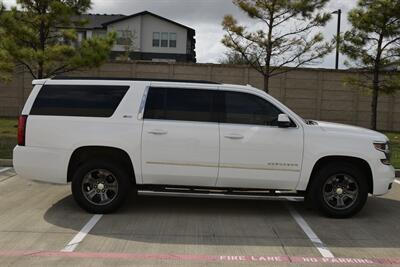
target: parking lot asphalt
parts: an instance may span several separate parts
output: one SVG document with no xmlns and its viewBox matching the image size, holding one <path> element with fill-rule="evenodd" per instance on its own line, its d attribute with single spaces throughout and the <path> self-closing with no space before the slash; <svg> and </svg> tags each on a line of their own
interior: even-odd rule
<svg viewBox="0 0 400 267">
<path fill-rule="evenodd" d="M 0 169 L 0 266 L 100 266 L 105 265 L 122 266 L 264 266 L 268 264 L 278 266 L 361 265 L 376 266 L 400 264 L 400 184 L 396 183 L 390 193 L 381 197 L 370 197 L 365 208 L 355 217 L 348 219 L 332 219 L 324 217 L 314 211 L 307 208 L 302 202 L 275 200 L 212 199 L 143 196 L 129 199 L 126 205 L 115 214 L 101 215 L 89 214 L 79 208 L 72 199 L 69 186 L 43 184 L 22 179 L 16 175 L 12 169 Z"/>
</svg>

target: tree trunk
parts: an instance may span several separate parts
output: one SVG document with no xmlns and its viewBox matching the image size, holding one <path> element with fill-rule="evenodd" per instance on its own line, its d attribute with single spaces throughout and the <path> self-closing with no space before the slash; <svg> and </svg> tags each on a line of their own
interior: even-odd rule
<svg viewBox="0 0 400 267">
<path fill-rule="evenodd" d="M 40 48 L 39 46 L 40 52 L 43 54 L 40 56 L 44 57 L 45 51 L 46 36 L 45 32 L 46 30 L 45 26 L 46 27 L 43 16 L 46 14 L 46 9 L 44 9 L 41 11 L 42 13 L 41 21 L 39 31 L 39 36 Z M 43 79 L 44 77 L 44 62 L 43 58 L 40 58 L 38 61 L 38 73 L 37 78 L 39 79 Z"/>
<path fill-rule="evenodd" d="M 263 88 L 266 93 L 269 93 L 269 75 L 267 74 L 268 75 L 264 75 L 264 83 Z"/>
<path fill-rule="evenodd" d="M 268 41 L 266 49 L 267 54 L 266 57 L 265 61 L 264 82 L 264 91 L 269 94 L 269 80 L 271 72 L 271 65 L 270 67 L 271 61 L 272 51 L 273 47 L 272 43 L 273 39 L 272 37 L 274 21 L 275 17 L 274 18 L 274 13 L 276 1 L 272 1 L 272 8 L 270 11 L 270 17 L 268 25 L 268 37 L 267 41 Z"/>
<path fill-rule="evenodd" d="M 374 74 L 373 85 L 373 90 L 371 106 L 371 129 L 376 130 L 377 130 L 377 110 L 378 104 L 379 86 L 379 69 L 377 72 L 376 70 Z"/>
<path fill-rule="evenodd" d="M 40 62 L 39 62 L 37 75 L 37 79 L 42 79 L 44 78 L 43 75 L 44 77 L 43 72 L 43 64 Z"/>
<path fill-rule="evenodd" d="M 373 73 L 373 82 L 372 86 L 373 92 L 371 106 L 371 129 L 376 130 L 377 130 L 377 118 L 378 98 L 379 92 L 380 72 L 380 68 L 382 51 L 383 35 L 384 34 L 381 34 L 378 41 L 377 53 L 374 64 Z"/>
</svg>

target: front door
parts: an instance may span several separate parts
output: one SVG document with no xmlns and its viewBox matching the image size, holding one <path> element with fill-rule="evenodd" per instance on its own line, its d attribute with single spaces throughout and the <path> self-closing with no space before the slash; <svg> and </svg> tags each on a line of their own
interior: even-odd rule
<svg viewBox="0 0 400 267">
<path fill-rule="evenodd" d="M 220 167 L 217 186 L 226 187 L 240 187 L 274 189 L 295 189 L 299 179 L 302 161 L 303 143 L 303 131 L 293 123 L 293 127 L 287 128 L 277 128 L 277 117 L 282 112 L 267 100 L 257 95 L 240 92 L 224 91 L 221 96 L 225 108 L 221 119 L 220 130 Z"/>
<path fill-rule="evenodd" d="M 145 106 L 142 139 L 142 165 L 143 183 L 148 184 L 202 186 L 214 186 L 217 178 L 219 155 L 219 133 L 218 124 L 212 110 L 214 95 L 214 91 L 207 89 L 150 87 Z"/>
</svg>

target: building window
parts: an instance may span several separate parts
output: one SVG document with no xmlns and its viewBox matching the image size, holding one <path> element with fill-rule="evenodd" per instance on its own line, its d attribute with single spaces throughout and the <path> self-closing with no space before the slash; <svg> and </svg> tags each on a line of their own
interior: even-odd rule
<svg viewBox="0 0 400 267">
<path fill-rule="evenodd" d="M 158 32 L 153 32 L 153 47 L 167 47 L 176 48 L 177 44 L 177 35 L 176 33 Z"/>
<path fill-rule="evenodd" d="M 77 43 L 80 44 L 82 43 L 85 38 L 86 32 L 77 32 Z"/>
<path fill-rule="evenodd" d="M 93 36 L 98 37 L 105 37 L 107 36 L 107 32 L 105 31 L 99 31 L 95 30 L 97 31 L 93 31 Z"/>
<path fill-rule="evenodd" d="M 153 32 L 153 47 L 160 47 L 160 33 L 158 32 Z"/>
<path fill-rule="evenodd" d="M 86 38 L 86 32 L 77 32 L 76 35 L 76 39 L 72 40 L 69 40 L 63 37 L 62 36 L 58 38 L 60 44 L 70 45 L 74 47 L 78 47 Z"/>
<path fill-rule="evenodd" d="M 162 32 L 161 35 L 161 47 L 168 47 L 168 33 Z"/>
<path fill-rule="evenodd" d="M 131 31 L 129 30 L 119 30 L 121 31 L 117 31 L 117 35 L 116 44 L 119 45 L 131 45 L 133 41 L 132 39 L 133 35 Z"/>
<path fill-rule="evenodd" d="M 177 48 L 176 47 L 177 41 L 176 34 L 177 33 L 169 33 L 169 47 Z"/>
</svg>

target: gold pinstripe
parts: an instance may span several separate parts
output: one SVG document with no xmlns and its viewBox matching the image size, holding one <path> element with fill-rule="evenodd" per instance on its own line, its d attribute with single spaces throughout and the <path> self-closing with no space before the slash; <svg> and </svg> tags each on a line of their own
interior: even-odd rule
<svg viewBox="0 0 400 267">
<path fill-rule="evenodd" d="M 238 169 L 259 170 L 268 170 L 285 171 L 289 171 L 298 172 L 301 170 L 297 168 L 296 169 L 288 167 L 289 168 L 285 168 L 281 166 L 266 165 L 248 164 L 220 164 L 219 168 L 231 168 Z M 146 164 L 161 165 L 183 166 L 202 167 L 218 167 L 218 164 L 206 163 L 183 162 L 176 162 L 156 161 L 147 161 Z M 296 167 L 298 166 L 294 166 L 292 167 Z"/>
</svg>

